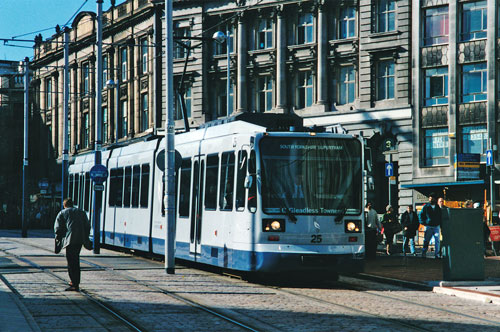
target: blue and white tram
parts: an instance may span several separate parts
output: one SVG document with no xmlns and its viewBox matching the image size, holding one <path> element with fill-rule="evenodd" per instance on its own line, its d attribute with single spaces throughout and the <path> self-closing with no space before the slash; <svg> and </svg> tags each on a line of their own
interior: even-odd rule
<svg viewBox="0 0 500 332">
<path fill-rule="evenodd" d="M 176 258 L 242 271 L 278 273 L 295 271 L 354 272 L 362 270 L 364 261 L 363 164 L 363 143 L 359 137 L 345 134 L 306 132 L 268 131 L 266 127 L 243 121 L 236 121 L 214 126 L 208 126 L 198 130 L 176 135 L 176 149 L 183 158 L 176 177 Z M 166 223 L 165 219 L 163 171 L 156 162 L 165 144 L 164 138 L 157 138 L 110 150 L 103 160 L 110 171 L 103 200 L 103 215 L 102 226 L 103 242 L 111 245 L 163 254 Z M 77 159 L 71 169 L 78 169 Z"/>
</svg>

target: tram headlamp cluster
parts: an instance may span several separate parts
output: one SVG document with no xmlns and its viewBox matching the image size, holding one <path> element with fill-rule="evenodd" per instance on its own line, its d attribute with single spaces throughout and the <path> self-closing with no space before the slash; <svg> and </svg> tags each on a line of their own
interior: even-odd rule
<svg viewBox="0 0 500 332">
<path fill-rule="evenodd" d="M 345 220 L 345 232 L 348 233 L 360 233 L 361 231 L 361 221 L 359 220 Z"/>
<path fill-rule="evenodd" d="M 263 219 L 263 232 L 284 232 L 285 230 L 285 220 L 283 219 Z"/>
</svg>

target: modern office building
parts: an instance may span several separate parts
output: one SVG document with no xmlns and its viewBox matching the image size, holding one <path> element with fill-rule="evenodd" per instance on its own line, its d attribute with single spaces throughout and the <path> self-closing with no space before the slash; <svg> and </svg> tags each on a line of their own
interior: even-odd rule
<svg viewBox="0 0 500 332">
<path fill-rule="evenodd" d="M 302 117 L 306 126 L 319 126 L 329 130 L 343 128 L 366 138 L 373 162 L 369 187 L 373 189 L 369 197 L 381 213 L 388 201 L 397 206 L 411 204 L 414 198 L 413 189 L 402 186 L 415 183 L 414 162 L 421 150 L 413 151 L 414 129 L 420 122 L 413 119 L 411 104 L 416 92 L 412 93 L 411 81 L 415 79 L 411 58 L 415 53 L 411 46 L 412 3 L 408 0 L 346 0 L 336 1 L 256 0 L 212 1 L 174 0 L 174 80 L 177 96 L 183 96 L 188 121 L 183 121 L 181 98 L 176 98 L 175 107 L 176 130 L 181 131 L 188 125 L 193 129 L 206 122 L 242 113 L 294 113 Z M 164 12 L 163 1 L 130 0 L 118 6 L 113 6 L 104 13 L 103 81 L 113 80 L 115 85 L 103 87 L 103 148 L 163 132 L 165 118 L 163 27 Z M 71 156 L 91 151 L 95 140 L 96 16 L 90 12 L 83 12 L 76 17 L 70 28 L 70 128 L 69 135 Z M 63 97 L 63 34 L 60 29 L 48 39 L 37 38 L 34 54 L 33 109 L 39 112 L 53 149 L 47 151 L 53 159 L 60 161 L 62 156 Z M 393 163 L 394 175 L 391 186 L 386 173 L 387 162 Z M 227 38 L 221 44 L 212 38 L 216 31 L 222 31 Z M 229 48 L 229 74 L 227 53 Z"/>
</svg>

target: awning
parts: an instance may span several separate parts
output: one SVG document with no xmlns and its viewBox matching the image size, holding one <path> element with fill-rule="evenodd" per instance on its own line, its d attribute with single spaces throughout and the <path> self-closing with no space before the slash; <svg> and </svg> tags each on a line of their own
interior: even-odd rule
<svg viewBox="0 0 500 332">
<path fill-rule="evenodd" d="M 404 188 L 412 189 L 423 188 L 438 187 L 442 187 L 470 185 L 482 185 L 485 183 L 484 180 L 475 180 L 471 181 L 457 181 L 453 182 L 433 183 L 409 184 L 402 184 L 401 187 Z"/>
</svg>

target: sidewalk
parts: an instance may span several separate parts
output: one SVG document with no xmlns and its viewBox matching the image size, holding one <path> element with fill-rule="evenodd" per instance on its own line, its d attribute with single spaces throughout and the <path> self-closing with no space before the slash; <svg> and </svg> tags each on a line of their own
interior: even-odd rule
<svg viewBox="0 0 500 332">
<path fill-rule="evenodd" d="M 403 256 L 399 254 L 389 256 L 379 253 L 376 259 L 366 261 L 365 271 L 362 276 L 367 279 L 378 280 L 398 285 L 406 286 L 419 289 L 427 289 L 437 293 L 445 294 L 490 303 L 500 304 L 500 256 L 489 256 L 485 258 L 485 281 L 443 281 L 443 259 L 433 259 L 433 254 L 428 253 L 428 257 L 424 259 L 419 256 Z"/>
</svg>

